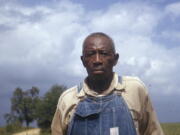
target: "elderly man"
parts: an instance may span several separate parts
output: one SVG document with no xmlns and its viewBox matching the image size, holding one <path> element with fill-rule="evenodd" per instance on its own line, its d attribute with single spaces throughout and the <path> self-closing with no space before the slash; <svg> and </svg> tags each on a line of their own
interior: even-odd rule
<svg viewBox="0 0 180 135">
<path fill-rule="evenodd" d="M 81 85 L 76 86 L 65 91 L 61 96 L 58 103 L 57 108 L 52 123 L 52 135 L 163 135 L 163 133 L 157 118 L 146 89 L 143 83 L 136 77 L 118 76 L 118 74 L 113 72 L 113 68 L 116 64 L 120 55 L 115 51 L 115 47 L 112 39 L 108 35 L 99 32 L 90 34 L 84 41 L 83 45 L 83 49 L 81 59 L 83 64 L 87 71 L 88 75 L 84 81 Z"/>
</svg>

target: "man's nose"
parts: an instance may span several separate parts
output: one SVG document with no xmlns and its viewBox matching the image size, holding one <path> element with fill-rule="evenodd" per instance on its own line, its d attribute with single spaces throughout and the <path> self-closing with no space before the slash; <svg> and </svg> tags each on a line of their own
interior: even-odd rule
<svg viewBox="0 0 180 135">
<path fill-rule="evenodd" d="M 99 64 L 97 65 L 102 64 L 102 61 L 99 54 L 97 53 L 95 57 L 94 64 Z"/>
</svg>

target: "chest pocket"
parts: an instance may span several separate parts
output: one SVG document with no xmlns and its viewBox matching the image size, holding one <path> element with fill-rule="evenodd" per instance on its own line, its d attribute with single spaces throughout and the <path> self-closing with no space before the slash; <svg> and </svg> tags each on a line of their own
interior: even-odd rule
<svg viewBox="0 0 180 135">
<path fill-rule="evenodd" d="M 92 115 L 97 115 L 101 112 L 100 105 L 98 104 L 91 104 L 87 102 L 80 102 L 77 107 L 76 110 L 75 114 L 79 116 L 80 117 L 84 118 Z"/>
</svg>

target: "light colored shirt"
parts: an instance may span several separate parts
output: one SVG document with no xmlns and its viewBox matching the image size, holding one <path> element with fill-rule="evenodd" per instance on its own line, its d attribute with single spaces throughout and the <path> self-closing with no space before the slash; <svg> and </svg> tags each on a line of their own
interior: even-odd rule
<svg viewBox="0 0 180 135">
<path fill-rule="evenodd" d="M 90 89 L 86 83 L 84 81 L 83 86 L 79 93 L 78 91 L 78 87 L 76 86 L 71 88 L 67 90 L 60 96 L 55 114 L 52 123 L 51 127 L 52 131 L 52 135 L 66 135 L 67 130 L 69 122 L 70 122 L 72 117 L 79 102 L 84 99 L 86 95 L 88 95 L 96 97 L 101 96 L 105 96 L 113 92 L 119 93 L 124 99 L 127 104 L 132 116 L 135 126 L 137 134 L 138 135 L 164 135 L 157 117 L 152 105 L 150 98 L 144 84 L 138 78 L 134 77 L 129 77 L 125 76 L 120 80 L 122 81 L 118 80 L 118 76 L 115 72 L 113 78 L 113 79 L 108 89 L 106 90 L 100 95 L 96 92 Z"/>
</svg>

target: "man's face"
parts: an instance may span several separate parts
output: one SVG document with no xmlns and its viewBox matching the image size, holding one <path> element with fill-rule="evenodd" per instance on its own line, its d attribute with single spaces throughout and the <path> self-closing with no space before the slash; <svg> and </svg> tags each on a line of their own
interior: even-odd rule
<svg viewBox="0 0 180 135">
<path fill-rule="evenodd" d="M 93 77 L 97 78 L 108 77 L 113 73 L 113 66 L 116 65 L 118 58 L 118 54 L 115 54 L 112 44 L 112 43 L 107 37 L 101 36 L 93 36 L 87 38 L 84 43 L 83 54 L 83 56 L 81 56 L 81 61 L 82 59 L 83 64 L 87 71 L 89 77 Z"/>
</svg>

